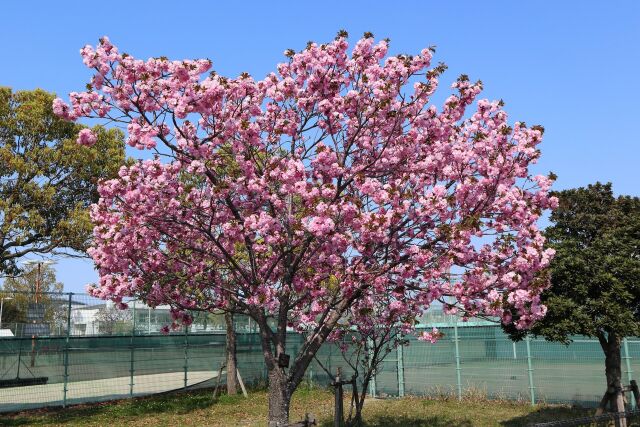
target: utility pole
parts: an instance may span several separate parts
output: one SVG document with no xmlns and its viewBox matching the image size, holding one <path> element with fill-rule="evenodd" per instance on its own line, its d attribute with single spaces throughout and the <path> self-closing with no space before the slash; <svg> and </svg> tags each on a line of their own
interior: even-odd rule
<svg viewBox="0 0 640 427">
<path fill-rule="evenodd" d="M 40 260 L 27 260 L 22 264 L 29 266 L 36 265 L 36 270 L 35 289 L 33 310 L 31 314 L 33 326 L 32 332 L 31 357 L 30 367 L 35 367 L 36 347 L 36 340 L 38 329 L 37 325 L 42 325 L 42 321 L 44 320 L 44 307 L 40 308 L 40 303 L 42 266 L 45 265 L 45 266 L 55 264 L 55 262 L 50 260 L 38 261 Z"/>
</svg>

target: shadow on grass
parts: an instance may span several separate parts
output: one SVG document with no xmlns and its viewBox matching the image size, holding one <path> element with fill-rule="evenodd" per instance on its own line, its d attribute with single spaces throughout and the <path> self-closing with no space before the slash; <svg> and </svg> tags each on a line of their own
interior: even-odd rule
<svg viewBox="0 0 640 427">
<path fill-rule="evenodd" d="M 570 407 L 543 407 L 529 413 L 506 421 L 502 421 L 499 425 L 506 427 L 522 427 L 537 423 L 566 420 L 588 416 L 594 413 L 594 409 Z"/>
<path fill-rule="evenodd" d="M 455 420 L 442 416 L 419 417 L 403 416 L 391 416 L 386 415 L 382 416 L 369 417 L 360 427 L 472 427 L 475 425 L 469 420 Z M 333 427 L 333 420 L 325 420 L 319 425 L 322 427 Z"/>
<path fill-rule="evenodd" d="M 116 425 L 139 418 L 143 425 L 145 415 L 156 416 L 160 414 L 173 415 L 187 414 L 216 407 L 217 405 L 234 406 L 246 401 L 241 395 L 233 396 L 222 395 L 216 401 L 212 397 L 212 390 L 199 390 L 195 391 L 152 396 L 133 399 L 75 406 L 65 409 L 50 409 L 0 417 L 0 426 L 16 426 L 62 424 L 75 424 L 80 420 L 96 425 Z M 449 415 L 435 413 L 423 414 L 415 401 L 408 400 L 406 404 L 413 405 L 411 409 L 394 415 L 394 409 L 389 408 L 378 414 L 365 412 L 366 421 L 361 427 L 473 427 L 479 423 L 474 417 L 492 409 L 488 407 L 470 407 L 467 412 L 462 413 L 460 408 L 449 411 Z M 500 421 L 492 420 L 498 425 L 505 427 L 514 427 L 527 426 L 535 423 L 568 419 L 587 416 L 593 413 L 593 409 L 562 407 L 542 407 L 520 416 L 516 416 L 512 413 L 511 418 Z M 317 392 L 301 390 L 296 396 L 303 399 L 310 405 L 317 403 Z M 320 425 L 324 427 L 330 427 L 334 424 L 325 412 Z M 319 398 L 330 398 L 328 393 L 322 391 Z M 436 405 L 437 402 L 426 402 L 422 404 Z M 267 399 L 264 395 L 258 399 Z"/>
<path fill-rule="evenodd" d="M 113 401 L 76 406 L 65 409 L 48 409 L 23 415 L 8 416 L 0 418 L 0 426 L 21 426 L 25 425 L 62 424 L 80 419 L 110 416 L 117 417 L 131 417 L 149 414 L 169 413 L 176 414 L 182 414 L 201 409 L 205 409 L 215 404 L 220 403 L 232 404 L 242 396 L 231 396 L 223 395 L 214 400 L 212 396 L 212 390 L 182 393 L 174 393 L 161 396 L 155 396 L 136 398 L 131 400 Z"/>
<path fill-rule="evenodd" d="M 433 415 L 401 415 L 393 416 L 388 414 L 367 416 L 365 412 L 366 421 L 360 427 L 473 427 L 480 424 L 485 425 L 487 420 L 479 421 L 474 418 L 474 414 L 470 413 L 468 417 L 462 417 L 458 416 L 452 417 L 443 414 Z M 511 427 L 526 427 L 536 423 L 565 420 L 588 416 L 594 413 L 593 409 L 577 407 L 560 406 L 556 407 L 542 407 L 527 414 L 500 421 L 494 420 L 496 426 Z M 333 427 L 333 419 L 323 419 L 320 425 L 322 427 Z M 630 423 L 629 426 L 640 426 L 640 424 Z"/>
</svg>

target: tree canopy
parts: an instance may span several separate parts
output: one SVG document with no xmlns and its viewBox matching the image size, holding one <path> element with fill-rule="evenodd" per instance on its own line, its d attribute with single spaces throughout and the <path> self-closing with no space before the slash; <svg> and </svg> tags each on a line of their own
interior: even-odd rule
<svg viewBox="0 0 640 427">
<path fill-rule="evenodd" d="M 26 323 L 29 304 L 36 302 L 36 293 L 38 302 L 43 308 L 44 320 L 48 322 L 59 320 L 65 315 L 66 303 L 62 298 L 63 284 L 57 280 L 55 269 L 49 265 L 43 264 L 39 269 L 37 265 L 30 265 L 23 269 L 19 276 L 11 276 L 4 279 L 0 292 L 0 296 L 11 297 L 5 303 L 9 302 L 9 306 L 14 307 L 16 312 L 11 317 L 3 318 L 3 322 L 8 322 Z"/>
<path fill-rule="evenodd" d="M 79 131 L 85 127 L 59 119 L 52 111 L 53 94 L 40 90 L 14 92 L 9 88 L 0 88 L 0 275 L 16 274 L 19 266 L 18 259 L 30 253 L 49 253 L 64 248 L 79 251 L 86 251 L 92 228 L 88 211 L 88 206 L 98 200 L 97 185 L 100 180 L 114 177 L 125 160 L 122 132 L 116 130 L 106 130 L 100 127 L 93 128 L 97 143 L 91 148 L 78 146 L 75 142 Z"/>
<path fill-rule="evenodd" d="M 569 342 L 573 334 L 601 337 L 613 332 L 619 336 L 640 336 L 640 198 L 628 196 L 614 197 L 611 184 L 596 183 L 583 188 L 570 189 L 558 192 L 559 206 L 550 216 L 551 225 L 546 230 L 547 243 L 557 252 L 550 266 L 552 286 L 542 293 L 542 300 L 548 309 L 546 317 L 537 323 L 532 331 L 554 341 Z"/>
<path fill-rule="evenodd" d="M 624 401 L 622 393 L 621 345 L 624 337 L 640 335 L 640 198 L 628 196 L 614 197 L 611 184 L 596 183 L 586 187 L 566 190 L 555 193 L 559 201 L 558 208 L 550 215 L 551 225 L 545 231 L 548 245 L 556 251 L 549 268 L 552 285 L 541 294 L 541 301 L 547 308 L 547 315 L 533 326 L 531 332 L 549 340 L 570 343 L 574 335 L 597 337 L 605 356 L 606 391 L 598 409 L 603 410 L 609 402 L 619 412 L 624 411 Z M 527 333 L 506 325 L 513 338 L 520 339 Z"/>
<path fill-rule="evenodd" d="M 84 62 L 94 73 L 86 91 L 70 94 L 71 104 L 56 98 L 53 111 L 65 119 L 93 118 L 127 127 L 129 146 L 157 152 L 160 156 L 131 165 L 100 186 L 101 200 L 92 209 L 95 237 L 90 253 L 99 268 L 100 280 L 92 294 L 118 302 L 132 295 L 152 305 L 171 304 L 176 324 L 191 322 L 189 310 L 234 310 L 250 316 L 258 324 L 269 381 L 270 422 L 288 422 L 289 400 L 317 351 L 344 318 L 365 320 L 365 316 L 345 316 L 352 308 L 367 310 L 381 295 L 392 295 L 387 319 L 410 318 L 409 311 L 425 309 L 439 299 L 470 314 L 494 315 L 523 329 L 545 313 L 538 297 L 548 282 L 536 274 L 550 262 L 537 221 L 543 211 L 556 203 L 548 194 L 552 179 L 529 174 L 529 166 L 539 158 L 543 127 L 509 122 L 501 101 L 476 100 L 483 86 L 463 75 L 453 84 L 454 92 L 439 108 L 430 102 L 445 66 L 431 66 L 433 49 L 426 48 L 415 55 L 388 55 L 388 40 L 376 42 L 369 32 L 351 48 L 343 31 L 333 41 L 323 44 L 310 43 L 301 52 L 286 51 L 287 59 L 261 81 L 245 73 L 233 79 L 215 73 L 209 60 L 172 61 L 164 57 L 143 61 L 121 52 L 105 36 L 96 47 L 86 46 L 80 51 Z M 287 353 L 286 328 L 306 331 L 306 338 L 292 359 Z M 97 138 L 84 129 L 77 140 L 82 146 L 92 146 Z M 230 173 L 224 166 L 233 158 L 239 173 Z M 449 271 L 457 271 L 452 284 Z"/>
</svg>

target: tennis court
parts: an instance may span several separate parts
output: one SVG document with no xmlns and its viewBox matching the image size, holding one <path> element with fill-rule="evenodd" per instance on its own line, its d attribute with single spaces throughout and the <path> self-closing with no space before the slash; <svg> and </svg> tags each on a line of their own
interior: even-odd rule
<svg viewBox="0 0 640 427">
<path fill-rule="evenodd" d="M 0 337 L 0 384 L 25 379 L 21 387 L 0 388 L 0 412 L 47 406 L 109 400 L 214 384 L 221 366 L 225 360 L 225 336 L 213 317 L 199 317 L 189 328 L 166 335 L 159 334 L 160 326 L 168 321 L 166 312 L 130 302 L 130 314 L 123 320 L 106 328 L 94 319 L 105 303 L 89 296 L 73 294 L 66 296 L 49 296 L 52 306 L 60 302 L 59 313 L 49 321 L 49 335 L 33 337 L 25 332 L 26 325 L 11 326 L 14 337 Z M 445 336 L 435 344 L 425 343 L 408 336 L 409 345 L 390 353 L 377 374 L 371 391 L 379 396 L 419 395 L 461 397 L 471 396 L 520 400 L 530 402 L 558 402 L 596 405 L 604 391 L 604 356 L 597 340 L 578 336 L 570 346 L 534 339 L 513 343 L 496 324 L 484 321 L 463 323 L 450 316 L 434 315 L 423 320 L 425 328 L 438 327 Z M 238 337 L 238 366 L 245 383 L 265 383 L 267 375 L 258 334 L 248 318 L 238 318 L 236 322 Z M 626 383 L 640 371 L 640 339 L 626 339 L 623 350 L 623 379 Z M 352 375 L 337 346 L 327 342 L 316 356 L 331 373 L 341 367 L 344 378 Z M 307 371 L 305 381 L 326 387 L 332 380 L 315 360 Z M 302 344 L 302 335 L 289 333 L 287 352 L 294 356 Z M 43 385 L 27 384 L 28 379 L 42 379 Z"/>
<path fill-rule="evenodd" d="M 66 401 L 67 405 L 86 402 L 95 402 L 161 393 L 183 388 L 185 387 L 184 373 L 179 372 L 131 376 L 72 382 L 67 384 Z M 62 405 L 64 401 L 64 385 L 59 383 L 7 388 L 0 389 L 0 407 L 4 413 L 45 406 L 55 406 Z M 219 373 L 214 371 L 190 371 L 186 383 L 186 387 L 193 387 L 215 379 Z M 132 378 L 134 392 L 131 394 Z"/>
</svg>

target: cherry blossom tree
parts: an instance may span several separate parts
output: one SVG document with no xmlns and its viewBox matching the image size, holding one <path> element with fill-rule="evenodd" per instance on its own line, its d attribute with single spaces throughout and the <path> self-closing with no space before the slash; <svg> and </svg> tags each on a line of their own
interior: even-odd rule
<svg viewBox="0 0 640 427">
<path fill-rule="evenodd" d="M 405 293 L 401 288 L 378 294 L 371 288 L 366 288 L 367 295 L 359 299 L 343 316 L 328 340 L 339 348 L 344 362 L 351 370 L 351 403 L 346 425 L 362 425 L 362 412 L 370 383 L 374 377 L 382 370 L 384 359 L 399 346 L 408 345 L 407 335 L 416 333 L 415 326 L 421 311 L 415 300 L 405 298 Z M 435 341 L 441 336 L 436 330 L 419 335 L 419 339 Z M 316 362 L 335 383 L 336 379 L 326 366 L 316 356 Z"/>
<path fill-rule="evenodd" d="M 58 98 L 54 103 L 56 114 L 69 120 L 89 117 L 127 126 L 129 145 L 157 156 L 121 169 L 118 178 L 100 183 L 100 201 L 92 207 L 95 246 L 89 251 L 99 269 L 99 283 L 91 290 L 94 295 L 122 304 L 123 297 L 141 298 L 151 305 L 170 304 L 176 324 L 190 322 L 189 310 L 232 310 L 248 315 L 258 324 L 269 381 L 269 419 L 272 425 L 287 423 L 291 396 L 316 353 L 348 311 L 369 295 L 395 293 L 397 310 L 405 310 L 402 300 L 426 310 L 433 301 L 445 300 L 468 313 L 496 316 L 523 329 L 545 314 L 538 297 L 548 283 L 536 273 L 547 266 L 552 252 L 543 248 L 544 239 L 535 223 L 543 211 L 557 202 L 549 196 L 550 178 L 529 175 L 528 167 L 538 159 L 543 128 L 518 122 L 509 125 L 501 103 L 480 100 L 471 108 L 483 85 L 462 75 L 453 85 L 454 92 L 439 108 L 429 103 L 445 66 L 430 66 L 434 49 L 425 49 L 414 56 L 387 54 L 388 44 L 366 33 L 350 50 L 344 31 L 328 44 L 309 43 L 303 51 L 286 50 L 287 59 L 261 81 L 245 73 L 234 79 L 215 74 L 210 60 L 137 59 L 118 50 L 105 36 L 96 47 L 86 46 L 80 51 L 86 65 L 95 72 L 86 92 L 70 93 L 70 105 Z M 291 329 L 305 332 L 306 339 L 296 355 L 287 355 L 286 333 Z M 85 131 L 77 142 L 90 146 L 93 136 Z M 452 284 L 448 279 L 451 268 L 459 274 Z"/>
</svg>

